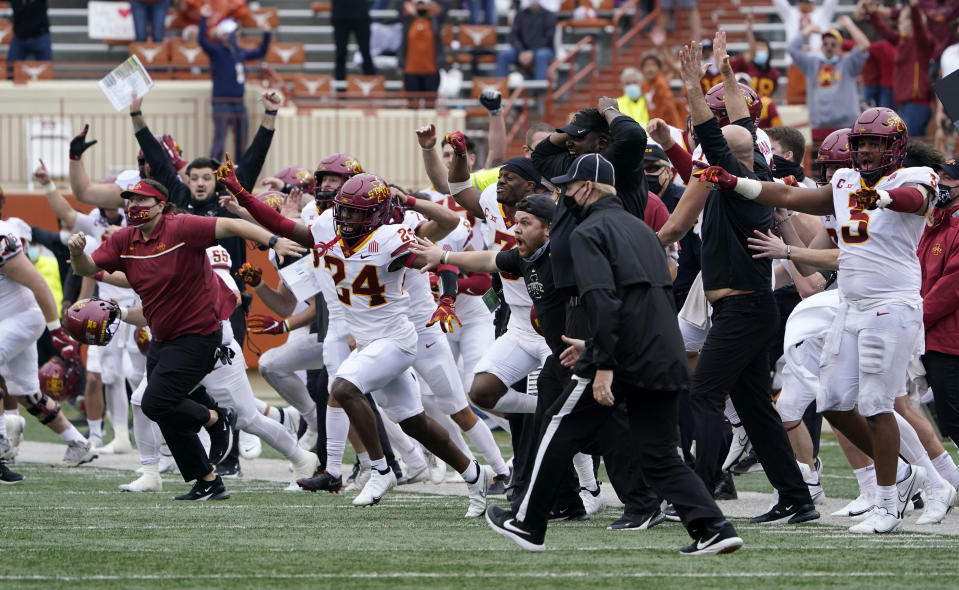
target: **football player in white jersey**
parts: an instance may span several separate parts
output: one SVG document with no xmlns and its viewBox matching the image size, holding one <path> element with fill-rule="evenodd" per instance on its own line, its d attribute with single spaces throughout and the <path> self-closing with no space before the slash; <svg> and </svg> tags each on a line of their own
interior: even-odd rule
<svg viewBox="0 0 959 590">
<path fill-rule="evenodd" d="M 536 332 L 532 319 L 532 302 L 522 277 L 502 273 L 503 294 L 511 311 L 506 333 L 496 340 L 475 368 L 476 373 L 469 393 L 471 401 L 481 408 L 506 413 L 531 413 L 535 411 L 536 397 L 511 389 L 513 384 L 525 378 L 534 370 L 542 366 L 550 352 L 544 338 Z M 511 250 L 516 243 L 512 228 L 516 202 L 541 187 L 539 174 L 527 158 L 511 158 L 500 168 L 499 181 L 480 192 L 467 181 L 469 173 L 465 140 L 462 132 L 453 132 L 446 137 L 456 152 L 450 170 L 450 184 L 451 192 L 456 201 L 475 217 L 486 220 L 490 249 Z"/>
<path fill-rule="evenodd" d="M 393 199 L 386 182 L 372 175 L 361 174 L 348 179 L 334 198 L 335 229 L 331 230 L 326 224 L 316 223 L 310 228 L 283 217 L 257 201 L 239 185 L 228 159 L 217 176 L 257 221 L 278 234 L 291 236 L 297 242 L 314 248 L 315 263 L 324 267 L 331 278 L 346 321 L 357 347 L 341 365 L 330 387 L 330 392 L 343 407 L 370 457 L 373 469 L 370 478 L 352 504 L 359 506 L 376 504 L 396 483 L 396 477 L 387 465 L 376 430 L 373 412 L 363 394 L 369 390 L 388 417 L 400 424 L 403 430 L 460 473 L 468 486 L 470 506 L 466 516 L 479 517 L 485 509 L 487 490 L 493 478 L 493 470 L 468 459 L 449 438 L 449 434 L 424 413 L 411 368 L 417 348 L 416 330 L 408 318 L 409 298 L 402 285 L 406 267 L 424 265 L 407 251 L 416 238 L 407 226 L 387 224 L 392 212 Z M 440 322 L 455 314 L 454 307 L 444 301 L 434 315 Z"/>
<path fill-rule="evenodd" d="M 293 463 L 294 477 L 287 490 L 298 491 L 295 479 L 312 474 L 319 462 L 315 454 L 298 447 L 295 435 L 278 422 L 263 415 L 259 409 L 246 373 L 246 366 L 241 347 L 234 338 L 229 320 L 221 322 L 224 346 L 231 351 L 220 356 L 214 368 L 200 383 L 219 405 L 236 410 L 236 428 L 260 437 Z M 133 492 L 162 491 L 162 481 L 159 476 L 158 467 L 162 437 L 159 426 L 144 415 L 140 406 L 146 385 L 145 379 L 135 391 L 131 401 L 134 408 L 134 432 L 141 458 L 142 475 L 132 482 L 119 486 L 122 491 Z M 239 291 L 230 272 L 230 254 L 221 246 L 215 245 L 207 249 L 207 255 L 215 273 L 239 300 Z M 121 307 L 120 315 L 125 323 L 145 327 L 146 321 L 139 307 Z M 106 282 L 121 286 L 128 284 L 123 273 L 118 272 L 100 277 Z"/>
<path fill-rule="evenodd" d="M 87 352 L 87 380 L 84 399 L 91 443 L 102 453 L 107 454 L 131 452 L 128 428 L 128 400 L 126 390 L 127 381 L 134 390 L 145 373 L 146 358 L 136 344 L 134 327 L 121 326 L 107 345 L 90 347 Z M 126 224 L 122 209 L 110 208 L 97 208 L 86 214 L 75 210 L 57 189 L 41 159 L 40 166 L 34 171 L 34 179 L 43 189 L 48 203 L 64 227 L 72 233 L 81 231 L 91 238 L 87 241 L 87 254 L 92 253 L 111 232 Z M 127 307 L 139 305 L 139 298 L 132 289 L 103 284 L 100 288 L 99 298 L 115 300 L 119 305 Z M 103 420 L 104 396 L 114 434 L 114 440 L 103 446 Z M 95 282 L 91 279 L 84 279 L 78 299 L 84 299 L 92 295 Z"/>
<path fill-rule="evenodd" d="M 55 348 L 63 359 L 74 359 L 78 354 L 78 345 L 60 325 L 59 310 L 49 287 L 23 251 L 22 243 L 15 235 L 15 229 L 4 221 L 0 221 L 0 374 L 5 382 L 6 395 L 12 396 L 43 424 L 58 434 L 68 446 L 64 459 L 54 466 L 74 467 L 93 460 L 98 456 L 89 441 L 79 433 L 64 415 L 58 402 L 40 391 L 36 342 L 43 333 L 45 327 L 49 329 Z M 12 459 L 17 450 L 6 437 L 6 419 L 0 422 L 0 460 Z"/>
<path fill-rule="evenodd" d="M 839 290 L 842 299 L 835 322 L 824 344 L 821 377 L 830 405 L 819 409 L 859 447 L 873 456 L 876 465 L 877 507 L 866 520 L 849 530 L 859 533 L 883 533 L 901 529 L 904 506 L 922 483 L 922 473 L 915 469 L 897 485 L 896 467 L 899 453 L 899 431 L 893 411 L 895 397 L 906 382 L 906 369 L 921 331 L 920 267 L 916 252 L 930 195 L 936 192 L 937 176 L 929 167 L 901 168 L 908 138 L 905 124 L 893 110 L 878 107 L 865 110 L 857 119 L 849 136 L 854 168 L 836 171 L 828 188 L 805 189 L 735 177 L 719 167 L 706 169 L 702 179 L 761 203 L 819 215 L 834 214 L 840 229 Z"/>
</svg>

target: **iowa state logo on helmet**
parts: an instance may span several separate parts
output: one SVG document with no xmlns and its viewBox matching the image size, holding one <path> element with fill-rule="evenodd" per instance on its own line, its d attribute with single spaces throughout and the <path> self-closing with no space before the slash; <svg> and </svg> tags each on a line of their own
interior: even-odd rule
<svg viewBox="0 0 959 590">
<path fill-rule="evenodd" d="M 903 120 L 898 114 L 894 114 L 881 123 L 887 127 L 889 127 L 897 131 L 906 131 L 906 125 Z"/>
</svg>

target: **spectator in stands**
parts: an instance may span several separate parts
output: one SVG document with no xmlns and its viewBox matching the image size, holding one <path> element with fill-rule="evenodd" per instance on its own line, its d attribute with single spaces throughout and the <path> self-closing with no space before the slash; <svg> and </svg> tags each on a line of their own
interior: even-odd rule
<svg viewBox="0 0 959 590">
<path fill-rule="evenodd" d="M 130 3 L 134 25 L 136 42 L 145 42 L 149 34 L 153 42 L 158 43 L 162 42 L 164 38 L 165 20 L 166 14 L 170 4 L 170 0 L 132 0 Z"/>
<path fill-rule="evenodd" d="M 9 45 L 7 57 L 8 65 L 8 74 L 12 79 L 15 62 L 32 58 L 38 61 L 52 61 L 52 49 L 49 19 L 47 13 L 47 0 L 12 0 L 11 4 L 13 15 L 13 35 Z"/>
<path fill-rule="evenodd" d="M 780 126 L 782 122 L 778 112 L 777 106 L 771 97 L 758 94 L 761 106 L 761 112 L 757 127 L 763 129 Z M 747 86 L 752 87 L 752 79 L 748 73 L 736 73 L 736 80 Z"/>
<path fill-rule="evenodd" d="M 911 137 L 924 137 L 926 128 L 931 117 L 931 100 L 932 91 L 929 73 L 929 64 L 934 55 L 937 45 L 926 26 L 926 18 L 918 6 L 918 0 L 909 0 L 909 10 L 900 10 L 898 17 L 898 27 L 892 28 L 870 3 L 864 7 L 875 30 L 888 41 L 896 46 L 897 52 L 895 63 L 893 95 L 896 105 L 896 110 L 905 122 Z"/>
<path fill-rule="evenodd" d="M 772 97 L 777 88 L 781 72 L 771 65 L 771 52 L 769 42 L 765 39 L 756 37 L 752 32 L 753 18 L 750 14 L 746 16 L 748 49 L 741 55 L 731 59 L 731 65 L 735 72 L 748 74 L 750 79 L 749 84 L 761 97 Z"/>
<path fill-rule="evenodd" d="M 807 80 L 807 95 L 814 152 L 829 133 L 837 129 L 850 126 L 860 113 L 859 95 L 856 80 L 868 55 L 869 41 L 848 16 L 844 15 L 839 21 L 857 42 L 857 47 L 844 55 L 839 55 L 843 36 L 836 28 L 823 32 L 815 25 L 810 25 L 803 31 L 803 35 L 795 37 L 788 45 L 788 52 Z M 821 36 L 821 55 L 802 50 L 806 39 L 812 36 Z"/>
<path fill-rule="evenodd" d="M 228 129 L 232 126 L 235 140 L 235 151 L 231 154 L 235 162 L 241 158 L 246 144 L 247 126 L 247 114 L 244 102 L 244 95 L 246 75 L 244 62 L 253 59 L 261 59 L 266 55 L 271 38 L 269 29 L 264 30 L 261 44 L 255 50 L 247 50 L 239 47 L 236 32 L 238 28 L 237 22 L 231 19 L 224 19 L 218 23 L 215 30 L 216 40 L 212 42 L 208 36 L 206 19 L 212 12 L 209 7 L 204 7 L 203 16 L 200 21 L 198 42 L 209 58 L 212 81 L 212 110 L 214 121 L 214 138 L 209 157 L 218 160 L 222 158 Z"/>
<path fill-rule="evenodd" d="M 884 39 L 870 43 L 869 56 L 862 70 L 863 92 L 863 103 L 870 106 L 884 107 L 892 109 L 895 105 L 893 98 L 894 71 L 896 58 L 896 47 L 887 40 Z"/>
<path fill-rule="evenodd" d="M 408 92 L 437 92 L 440 79 L 439 71 L 443 63 L 443 50 L 441 28 L 442 8 L 430 0 L 415 0 L 404 4 L 402 14 L 403 31 L 401 47 L 399 53 L 399 63 L 404 73 L 404 89 Z"/>
<path fill-rule="evenodd" d="M 945 77 L 955 71 L 959 70 L 959 17 L 952 24 L 954 34 L 953 37 L 955 42 L 944 49 L 940 58 L 940 73 L 941 77 Z"/>
<path fill-rule="evenodd" d="M 207 17 L 208 27 L 215 27 L 222 19 L 231 18 L 239 22 L 243 22 L 249 18 L 251 14 L 245 0 L 176 0 L 175 5 L 179 10 L 179 19 L 189 25 L 198 25 L 205 9 L 210 8 Z"/>
<path fill-rule="evenodd" d="M 805 139 L 801 132 L 794 128 L 783 126 L 777 126 L 766 129 L 766 133 L 769 138 L 773 154 L 773 166 L 772 171 L 775 178 L 795 177 L 796 181 L 810 188 L 816 188 L 815 182 L 806 178 L 803 166 L 803 160 L 805 153 Z"/>
<path fill-rule="evenodd" d="M 497 77 L 508 77 L 511 64 L 516 64 L 522 69 L 533 73 L 533 79 L 545 81 L 548 67 L 554 56 L 554 39 L 556 28 L 556 13 L 543 8 L 537 0 L 533 0 L 528 6 L 516 14 L 509 37 L 510 47 L 500 52 L 497 57 Z"/>
<path fill-rule="evenodd" d="M 469 20 L 469 24 L 474 25 L 486 24 L 487 25 L 497 25 L 497 21 L 496 0 L 468 0 Z M 485 23 L 482 17 L 485 13 Z"/>
<path fill-rule="evenodd" d="M 660 118 L 670 125 L 681 128 L 685 126 L 684 109 L 678 101 L 670 88 L 669 83 L 663 71 L 663 62 L 657 53 L 648 53 L 643 55 L 640 64 L 642 75 L 641 88 L 649 115 L 649 119 Z"/>
<path fill-rule="evenodd" d="M 369 5 L 365 1 L 351 0 L 333 0 L 331 20 L 334 31 L 335 55 L 334 78 L 338 81 L 345 81 L 346 75 L 347 43 L 352 32 L 363 59 L 362 71 L 364 75 L 376 75 L 376 69 L 370 51 L 370 37 L 371 21 Z M 344 86 L 339 90 L 345 90 Z"/>
<path fill-rule="evenodd" d="M 684 18 L 689 24 L 692 39 L 701 39 L 701 21 L 698 9 L 698 0 L 660 0 L 660 13 L 657 27 L 671 32 L 675 31 L 676 13 L 676 9 L 682 10 Z"/>
<path fill-rule="evenodd" d="M 620 77 L 620 81 L 623 88 L 624 94 L 617 99 L 618 107 L 620 112 L 632 118 L 640 124 L 645 126 L 649 119 L 649 114 L 645 98 L 644 98 L 641 85 L 643 81 L 643 76 L 636 68 L 628 67 L 623 70 Z"/>
<path fill-rule="evenodd" d="M 784 24 L 787 46 L 797 37 L 807 37 L 803 32 L 809 27 L 815 26 L 824 31 L 830 28 L 832 23 L 839 0 L 824 0 L 821 6 L 817 7 L 814 0 L 798 0 L 795 7 L 791 5 L 790 0 L 771 0 Z M 793 64 L 787 72 L 787 91 L 786 99 L 788 104 L 804 104 L 806 100 L 806 81 L 801 71 Z M 815 56 L 820 50 L 820 36 L 814 35 L 807 39 L 808 43 L 803 46 L 803 50 Z M 787 63 L 792 63 L 791 56 L 787 53 Z"/>
</svg>

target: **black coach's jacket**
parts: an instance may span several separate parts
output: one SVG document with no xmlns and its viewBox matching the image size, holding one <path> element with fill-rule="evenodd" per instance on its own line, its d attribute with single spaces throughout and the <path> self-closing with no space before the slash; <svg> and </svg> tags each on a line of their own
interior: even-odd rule
<svg viewBox="0 0 959 590">
<path fill-rule="evenodd" d="M 689 377 L 684 345 L 678 324 L 670 277 L 663 248 L 653 231 L 639 218 L 625 214 L 622 202 L 618 197 L 608 196 L 590 205 L 571 237 L 575 278 L 590 319 L 591 335 L 585 351 L 576 364 L 573 372 L 582 377 L 592 378 L 597 369 L 614 370 L 614 380 L 624 381 L 634 386 L 652 390 L 677 391 L 689 383 Z"/>
</svg>

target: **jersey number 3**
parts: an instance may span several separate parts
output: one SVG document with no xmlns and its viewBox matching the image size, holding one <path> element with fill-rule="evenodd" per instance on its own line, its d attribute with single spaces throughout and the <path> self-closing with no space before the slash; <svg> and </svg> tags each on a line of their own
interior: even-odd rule
<svg viewBox="0 0 959 590">
<path fill-rule="evenodd" d="M 850 212 L 849 225 L 843 225 L 841 228 L 841 234 L 843 242 L 850 244 L 860 244 L 869 240 L 868 230 L 869 216 L 861 209 L 857 207 L 858 203 L 850 197 Z"/>
<path fill-rule="evenodd" d="M 379 281 L 376 267 L 372 265 L 366 265 L 362 268 L 353 281 L 351 287 L 342 287 L 338 286 L 346 279 L 345 261 L 332 256 L 324 256 L 325 267 L 331 272 L 333 281 L 337 289 L 339 299 L 344 305 L 351 306 L 351 289 L 353 294 L 366 296 L 370 297 L 369 308 L 377 307 L 386 303 L 385 293 L 386 289 Z"/>
</svg>

